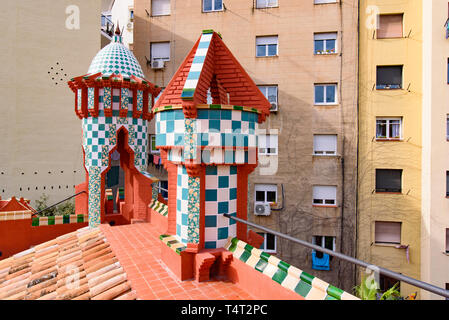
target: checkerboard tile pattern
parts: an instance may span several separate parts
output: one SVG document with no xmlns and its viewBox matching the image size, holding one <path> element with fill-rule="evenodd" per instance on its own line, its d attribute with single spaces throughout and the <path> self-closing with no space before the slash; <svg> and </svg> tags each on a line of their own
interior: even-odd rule
<svg viewBox="0 0 449 320">
<path fill-rule="evenodd" d="M 54 216 L 40 217 L 32 218 L 32 226 L 40 226 L 55 225 L 64 224 L 83 223 L 88 221 L 88 216 L 86 215 L 81 214 L 75 215 L 76 214 L 72 215 L 66 215 Z"/>
<path fill-rule="evenodd" d="M 20 220 L 25 219 L 30 219 L 32 214 L 30 210 L 25 210 L 23 211 L 6 211 L 0 212 L 0 221 Z"/>
<path fill-rule="evenodd" d="M 136 119 L 132 117 L 132 113 L 128 111 L 128 116 L 124 118 L 118 117 L 118 111 L 113 112 L 113 117 L 105 117 L 103 111 L 99 111 L 99 117 L 90 117 L 82 119 L 83 141 L 83 147 L 85 151 L 86 157 L 85 161 L 87 169 L 91 167 L 101 167 L 101 173 L 109 166 L 109 152 L 116 146 L 117 138 L 116 133 L 121 127 L 125 127 L 129 134 L 128 144 L 135 153 L 135 166 L 140 172 L 144 172 L 146 169 L 148 145 L 148 121 L 141 118 Z"/>
<path fill-rule="evenodd" d="M 94 74 L 100 72 L 104 75 L 119 74 L 130 77 L 132 75 L 142 78 L 145 78 L 139 63 L 131 51 L 123 45 L 121 36 L 115 35 L 112 40 L 111 43 L 98 52 L 91 64 L 88 71 L 89 74 Z"/>
<path fill-rule="evenodd" d="M 251 163 L 256 163 L 257 131 L 258 127 L 257 122 L 258 117 L 257 113 L 237 110 L 211 110 L 202 109 L 198 111 L 198 119 L 185 119 L 182 110 L 170 110 L 156 113 L 156 146 L 168 146 L 175 147 L 175 150 L 169 152 L 169 160 L 177 162 L 182 162 L 186 159 L 196 159 L 208 164 L 212 163 L 216 164 Z M 196 146 L 204 147 L 202 152 Z"/>
<path fill-rule="evenodd" d="M 224 212 L 236 217 L 237 207 L 237 166 L 206 166 L 205 197 L 205 248 L 223 248 L 227 242 L 228 237 L 236 237 L 236 222 L 223 216 Z"/>
<path fill-rule="evenodd" d="M 189 194 L 189 177 L 186 170 L 185 166 L 179 165 L 177 173 L 177 188 L 176 221 L 176 235 L 179 241 L 183 243 L 188 243 L 188 216 Z"/>
<path fill-rule="evenodd" d="M 282 286 L 298 294 L 308 300 L 358 300 L 356 297 L 317 278 L 279 259 L 251 246 L 243 241 L 230 237 L 224 248 L 232 252 L 234 257 L 240 260 L 278 283 Z"/>
<path fill-rule="evenodd" d="M 200 208 L 200 177 L 191 177 L 187 174 L 187 170 L 183 165 L 178 166 L 177 185 L 176 225 L 177 229 L 176 235 L 180 242 L 185 243 L 199 243 L 199 230 Z"/>
<path fill-rule="evenodd" d="M 203 68 L 206 57 L 208 52 L 212 37 L 213 33 L 203 33 L 200 39 L 189 73 L 185 82 L 183 90 L 181 96 L 182 99 L 193 99 L 194 94 L 198 83 L 199 78 Z"/>
</svg>

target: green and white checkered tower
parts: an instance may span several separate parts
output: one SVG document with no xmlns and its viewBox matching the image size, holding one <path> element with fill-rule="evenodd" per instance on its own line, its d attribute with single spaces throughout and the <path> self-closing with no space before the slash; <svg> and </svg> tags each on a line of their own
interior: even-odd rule
<svg viewBox="0 0 449 320">
<path fill-rule="evenodd" d="M 151 110 L 154 97 L 161 91 L 144 78 L 141 67 L 133 54 L 122 42 L 119 28 L 118 26 L 110 44 L 99 51 L 93 60 L 86 75 L 73 78 L 68 84 L 75 94 L 75 112 L 82 121 L 84 161 L 85 168 L 88 174 L 88 210 L 90 227 L 95 227 L 100 224 L 104 213 L 104 185 L 105 175 L 110 167 L 110 154 L 115 150 L 125 150 L 130 154 L 126 170 L 133 175 L 142 175 L 151 183 L 157 180 L 146 172 L 148 143 L 148 135 L 147 128 L 152 116 Z M 119 134 L 123 130 L 125 139 L 122 146 L 118 146 Z M 131 183 L 129 187 L 134 188 Z"/>
</svg>

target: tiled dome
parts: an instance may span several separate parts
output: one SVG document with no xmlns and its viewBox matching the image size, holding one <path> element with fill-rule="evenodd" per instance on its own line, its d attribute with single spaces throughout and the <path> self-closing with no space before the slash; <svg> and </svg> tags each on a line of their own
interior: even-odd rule
<svg viewBox="0 0 449 320">
<path fill-rule="evenodd" d="M 113 73 L 122 75 L 128 77 L 132 75 L 142 78 L 144 77 L 141 67 L 134 55 L 130 50 L 123 45 L 121 36 L 116 34 L 115 34 L 110 44 L 106 46 L 97 53 L 89 68 L 88 73 L 93 74 L 100 72 L 104 75 L 109 75 Z"/>
</svg>

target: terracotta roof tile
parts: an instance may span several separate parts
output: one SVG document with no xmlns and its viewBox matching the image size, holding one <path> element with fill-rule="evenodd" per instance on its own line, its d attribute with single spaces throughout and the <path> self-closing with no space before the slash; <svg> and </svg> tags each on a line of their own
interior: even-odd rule
<svg viewBox="0 0 449 320">
<path fill-rule="evenodd" d="M 0 299 L 14 300 L 19 299 L 33 300 L 52 299 L 62 300 L 69 299 L 90 299 L 94 300 L 113 299 L 137 299 L 137 294 L 133 290 L 125 272 L 115 256 L 108 242 L 100 229 L 90 229 L 86 227 L 34 247 L 4 260 L 0 261 Z"/>
</svg>

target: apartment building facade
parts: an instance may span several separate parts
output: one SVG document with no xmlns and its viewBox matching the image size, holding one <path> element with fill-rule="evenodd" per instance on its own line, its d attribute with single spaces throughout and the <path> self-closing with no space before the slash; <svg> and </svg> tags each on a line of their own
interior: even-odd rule
<svg viewBox="0 0 449 320">
<path fill-rule="evenodd" d="M 101 1 L 63 0 L 59 1 L 45 0 L 38 1 L 26 0 L 3 0 L 0 14 L 0 26 L 2 30 L 2 50 L 0 54 L 3 64 L 3 71 L 0 76 L 0 94 L 2 98 L 0 125 L 0 195 L 4 200 L 13 196 L 29 198 L 32 204 L 44 193 L 49 196 L 49 205 L 74 194 L 74 186 L 84 180 L 85 174 L 82 161 L 83 153 L 80 146 L 81 126 L 73 115 L 74 101 L 68 91 L 66 84 L 72 74 L 85 74 L 92 58 L 101 47 L 100 24 Z"/>
<path fill-rule="evenodd" d="M 259 135 L 259 167 L 249 177 L 248 198 L 248 216 L 251 221 L 294 237 L 354 256 L 355 238 L 357 155 L 357 43 L 358 0 L 311 0 L 305 1 L 283 0 L 233 1 L 209 0 L 187 1 L 152 0 L 134 0 L 134 53 L 142 66 L 146 77 L 162 88 L 166 86 L 203 29 L 212 29 L 221 33 L 223 40 L 272 104 L 272 111 Z M 265 241 L 262 247 L 265 251 L 274 253 L 282 259 L 346 290 L 351 290 L 354 284 L 354 266 L 264 233 Z M 152 144 L 148 171 L 162 179 L 161 188 L 167 178 L 166 173 L 160 164 L 157 148 Z M 153 125 L 148 131 L 154 133 Z"/>
<path fill-rule="evenodd" d="M 424 159 L 430 155 L 424 153 L 422 133 L 423 117 L 423 86 L 422 69 L 423 35 L 422 6 L 425 1 L 417 0 L 404 1 L 378 0 L 364 0 L 360 2 L 359 65 L 359 145 L 358 168 L 358 258 L 415 278 L 421 278 L 421 265 L 424 260 L 421 254 L 421 209 L 423 197 L 423 189 L 422 184 Z M 397 281 L 380 275 L 380 287 L 384 290 L 392 286 Z M 420 290 L 405 283 L 400 283 L 400 289 L 403 296 Z"/>
<path fill-rule="evenodd" d="M 447 271 L 449 267 L 449 220 L 448 216 L 449 208 L 449 109 L 447 101 L 449 101 L 449 56 L 448 1 L 439 0 L 423 1 L 423 84 L 422 129 L 423 140 L 422 163 L 422 206 L 421 229 L 421 280 L 449 290 L 449 275 Z M 443 299 L 440 297 L 423 291 L 421 296 L 425 299 Z"/>
</svg>

